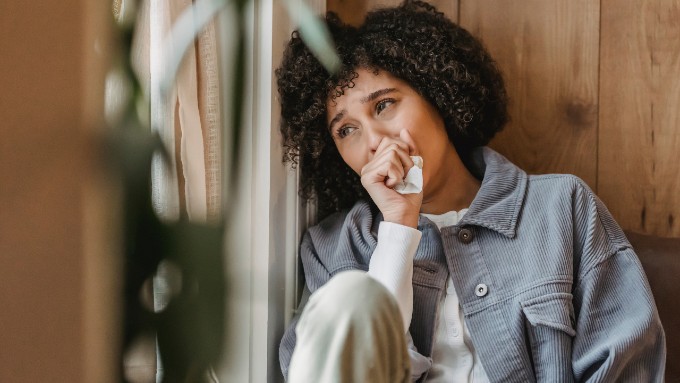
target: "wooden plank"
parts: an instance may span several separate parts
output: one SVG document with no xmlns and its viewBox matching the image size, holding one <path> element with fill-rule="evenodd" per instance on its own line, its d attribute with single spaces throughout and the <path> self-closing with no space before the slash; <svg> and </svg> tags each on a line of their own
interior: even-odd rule
<svg viewBox="0 0 680 383">
<path fill-rule="evenodd" d="M 327 7 L 328 11 L 336 12 L 341 19 L 351 25 L 359 26 L 362 23 L 367 12 L 372 9 L 379 7 L 395 6 L 401 4 L 402 0 L 327 0 Z M 436 7 L 453 21 L 457 21 L 458 17 L 458 0 L 433 0 L 428 2 Z"/>
<path fill-rule="evenodd" d="M 122 292 L 120 266 L 119 238 L 121 234 L 118 182 L 106 179 L 112 169 L 104 154 L 104 137 L 112 131 L 104 122 L 105 76 L 111 69 L 117 47 L 112 31 L 111 3 L 82 0 L 67 0 L 56 2 L 40 2 L 28 7 L 18 2 L 0 2 L 0 87 L 0 113 L 2 117 L 0 151 L 0 324 L 1 331 L 0 382 L 119 382 L 121 325 L 119 298 Z"/>
<path fill-rule="evenodd" d="M 511 101 L 510 110 L 512 121 L 491 145 L 529 173 L 571 173 L 580 176 L 592 187 L 596 187 L 596 159 L 598 82 L 599 16 L 599 0 L 564 0 L 558 1 L 524 0 L 509 1 L 497 0 L 462 0 L 460 8 L 461 25 L 483 40 L 504 73 L 506 84 Z"/>
<path fill-rule="evenodd" d="M 459 0 L 430 0 L 429 3 L 435 6 L 438 10 L 442 12 L 450 19 L 455 22 L 458 22 L 458 16 Z"/>
<path fill-rule="evenodd" d="M 638 232 L 669 237 L 680 237 L 680 0 L 646 0 L 626 1 L 602 0 L 602 42 L 601 46 L 599 164 L 598 192 L 622 227 Z"/>
<path fill-rule="evenodd" d="M 337 13 L 341 20 L 351 25 L 357 26 L 361 24 L 369 8 L 369 5 L 373 5 L 376 1 L 364 0 L 327 0 L 327 11 Z M 396 1 L 391 2 L 396 4 Z"/>
</svg>

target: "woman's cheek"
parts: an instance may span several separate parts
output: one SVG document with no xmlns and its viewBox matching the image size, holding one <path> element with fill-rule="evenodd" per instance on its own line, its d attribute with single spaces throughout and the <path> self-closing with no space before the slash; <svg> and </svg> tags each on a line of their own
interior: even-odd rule
<svg viewBox="0 0 680 383">
<path fill-rule="evenodd" d="M 355 164 L 352 168 L 360 175 L 363 168 L 369 161 L 368 156 L 364 154 L 362 154 L 355 158 L 356 159 Z"/>
<path fill-rule="evenodd" d="M 368 161 L 364 160 L 361 155 L 357 155 L 354 151 L 347 150 L 345 151 L 341 151 L 341 156 L 344 162 L 356 173 L 360 175 L 363 167 Z"/>
</svg>

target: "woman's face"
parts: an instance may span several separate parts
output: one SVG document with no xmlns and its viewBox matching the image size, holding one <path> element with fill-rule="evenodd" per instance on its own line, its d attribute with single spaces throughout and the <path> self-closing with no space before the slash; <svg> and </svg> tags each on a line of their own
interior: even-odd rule
<svg viewBox="0 0 680 383">
<path fill-rule="evenodd" d="M 327 103 L 327 116 L 328 128 L 343 159 L 357 174 L 361 174 L 361 170 L 373 157 L 382 140 L 389 139 L 404 142 L 404 137 L 412 136 L 412 142 L 405 142 L 409 147 L 412 155 L 420 155 L 423 159 L 423 174 L 424 190 L 427 195 L 427 186 L 431 178 L 438 173 L 446 155 L 455 150 L 448 140 L 443 121 L 436 109 L 405 82 L 384 71 L 380 71 L 376 76 L 371 70 L 358 69 L 358 77 L 353 80 L 355 87 L 346 89 L 343 95 Z M 408 131 L 409 135 L 403 135 L 402 130 Z"/>
</svg>

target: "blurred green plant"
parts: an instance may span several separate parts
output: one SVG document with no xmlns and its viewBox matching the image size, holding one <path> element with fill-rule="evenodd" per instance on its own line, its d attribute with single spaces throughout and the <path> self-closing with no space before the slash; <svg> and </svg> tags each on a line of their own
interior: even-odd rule
<svg viewBox="0 0 680 383">
<path fill-rule="evenodd" d="M 224 330 L 224 305 L 223 240 L 224 224 L 209 225 L 180 220 L 176 222 L 161 222 L 155 213 L 151 201 L 151 164 L 153 153 L 160 152 L 166 159 L 170 154 L 165 151 L 160 139 L 149 127 L 149 104 L 133 71 L 130 56 L 135 23 L 121 24 L 122 59 L 120 65 L 131 91 L 123 116 L 111 141 L 111 153 L 116 161 L 123 188 L 124 280 L 123 353 L 141 336 L 156 336 L 163 372 L 163 383 L 203 382 L 207 370 L 218 362 L 222 346 Z M 181 275 L 181 287 L 161 311 L 155 313 L 152 306 L 143 304 L 140 298 L 144 289 L 148 290 L 161 263 L 174 265 Z"/>
<path fill-rule="evenodd" d="M 163 383 L 193 383 L 205 381 L 209 368 L 219 363 L 224 337 L 225 319 L 224 234 L 230 207 L 224 202 L 222 220 L 214 226 L 181 219 L 176 222 L 163 222 L 156 216 L 151 201 L 151 164 L 154 153 L 161 153 L 167 165 L 172 163 L 159 137 L 151 131 L 149 104 L 132 67 L 131 51 L 135 28 L 134 17 L 126 17 L 119 25 L 121 49 L 120 69 L 129 89 L 129 96 L 109 143 L 109 152 L 118 172 L 123 187 L 124 261 L 124 292 L 123 355 L 140 336 L 156 336 L 160 358 L 163 366 Z M 246 74 L 246 28 L 244 16 L 249 0 L 198 0 L 181 15 L 169 34 L 169 44 L 174 44 L 177 55 L 167 58 L 168 76 L 160 82 L 162 94 L 171 90 L 184 53 L 206 24 L 228 5 L 235 14 L 235 36 L 221 36 L 234 39 L 233 83 L 229 85 L 231 104 L 231 120 L 222 135 L 224 144 L 222 163 L 230 163 L 230 179 L 224 183 L 223 193 L 237 185 L 239 149 L 243 108 L 243 97 Z M 299 27 L 300 35 L 331 74 L 339 68 L 340 62 L 324 24 L 301 0 L 286 0 L 287 10 Z M 157 312 L 140 300 L 145 288 L 149 287 L 161 264 L 171 265 L 181 278 L 181 285 L 163 309 Z"/>
</svg>

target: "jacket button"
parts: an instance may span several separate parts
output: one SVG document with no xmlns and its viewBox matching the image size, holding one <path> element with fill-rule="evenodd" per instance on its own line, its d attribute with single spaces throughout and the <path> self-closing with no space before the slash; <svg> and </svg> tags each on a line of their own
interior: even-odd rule
<svg viewBox="0 0 680 383">
<path fill-rule="evenodd" d="M 482 297 L 488 294 L 488 289 L 487 285 L 483 284 L 478 284 L 475 288 L 475 293 L 478 297 Z"/>
<path fill-rule="evenodd" d="M 471 230 L 467 228 L 464 228 L 460 230 L 458 234 L 459 240 L 465 244 L 466 244 L 470 243 L 473 239 L 473 234 Z"/>
</svg>

